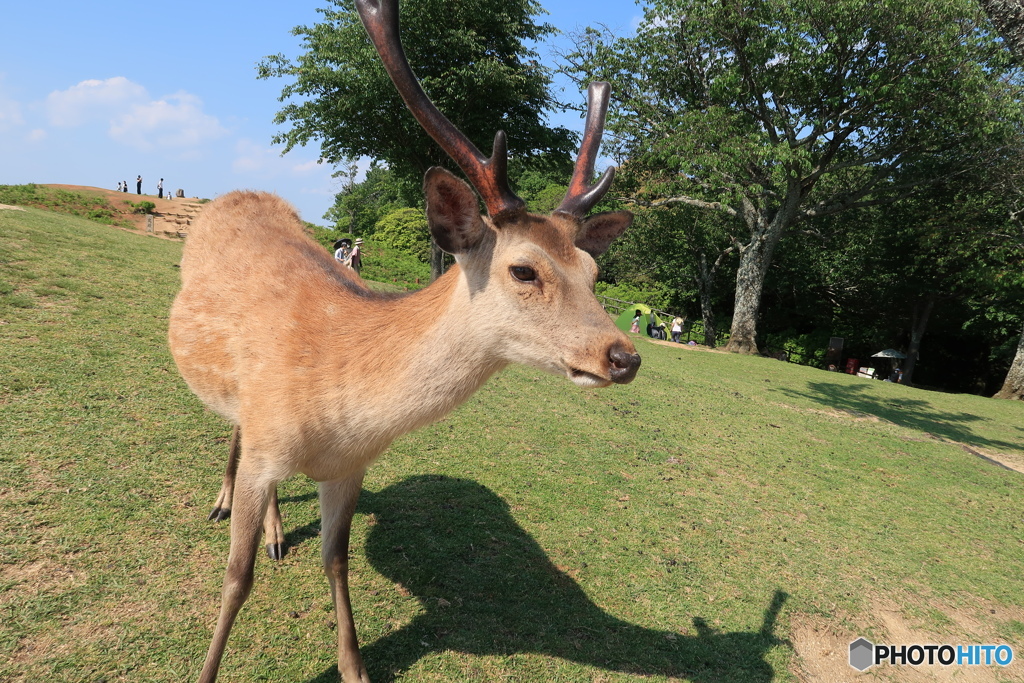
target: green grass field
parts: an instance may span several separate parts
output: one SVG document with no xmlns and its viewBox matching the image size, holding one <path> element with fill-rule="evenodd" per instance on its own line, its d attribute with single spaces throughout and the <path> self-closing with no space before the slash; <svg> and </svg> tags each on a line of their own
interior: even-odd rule
<svg viewBox="0 0 1024 683">
<path fill-rule="evenodd" d="M 364 656 L 373 681 L 766 681 L 853 680 L 845 647 L 858 635 L 883 643 L 925 633 L 932 643 L 1009 643 L 1018 657 L 1006 670 L 988 666 L 979 680 L 1024 680 L 1024 476 L 968 451 L 1024 460 L 1024 404 L 928 392 L 761 359 L 637 342 L 644 364 L 633 384 L 591 392 L 523 367 L 506 370 L 446 420 L 398 441 L 369 473 L 353 528 L 352 593 Z M 189 681 L 197 676 L 216 617 L 228 542 L 228 526 L 205 521 L 220 483 L 230 427 L 202 408 L 180 379 L 166 347 L 167 312 L 176 290 L 181 245 L 30 208 L 0 215 L 0 681 Z M 253 594 L 235 626 L 221 672 L 221 681 L 336 681 L 333 612 L 319 563 L 318 510 L 314 484 L 300 476 L 281 487 L 289 553 L 280 564 L 260 557 Z M 882 666 L 867 675 L 873 680 L 911 680 L 907 670 Z"/>
</svg>

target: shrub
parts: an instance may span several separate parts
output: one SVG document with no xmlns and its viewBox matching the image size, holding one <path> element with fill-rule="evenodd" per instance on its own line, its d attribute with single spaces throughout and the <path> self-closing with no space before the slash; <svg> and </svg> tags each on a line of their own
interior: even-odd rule
<svg viewBox="0 0 1024 683">
<path fill-rule="evenodd" d="M 430 274 L 429 266 L 414 256 L 381 244 L 372 238 L 367 238 L 361 248 L 363 267 L 360 274 L 365 280 L 393 284 L 405 289 L 418 289 L 429 283 Z M 355 242 L 355 235 L 307 222 L 305 226 L 308 233 L 332 255 L 334 251 L 333 244 L 339 239 L 348 238 Z"/>
<path fill-rule="evenodd" d="M 105 222 L 114 219 L 114 215 L 111 211 L 103 209 L 94 209 L 87 214 L 86 218 L 99 222 Z"/>
<path fill-rule="evenodd" d="M 306 221 L 303 221 L 304 227 L 307 234 L 333 254 L 333 243 L 339 239 L 350 236 L 320 225 Z"/>
<path fill-rule="evenodd" d="M 139 214 L 152 214 L 156 207 L 155 203 L 146 200 L 136 203 L 128 202 L 133 208 L 133 212 Z"/>
<path fill-rule="evenodd" d="M 424 263 L 429 263 L 430 253 L 430 234 L 426 218 L 422 210 L 410 208 L 403 208 L 388 213 L 376 223 L 373 235 L 375 243 L 412 256 Z"/>
<path fill-rule="evenodd" d="M 823 365 L 825 356 L 827 352 L 830 333 L 825 330 L 817 330 L 799 335 L 793 328 L 784 331 L 765 335 L 764 340 L 764 345 L 769 352 L 774 353 L 785 351 L 794 362 L 818 367 Z"/>
<path fill-rule="evenodd" d="M 381 245 L 377 245 L 367 241 L 362 245 L 363 263 L 361 274 L 364 279 L 379 282 L 396 284 L 408 289 L 416 289 L 426 286 L 430 281 L 430 270 L 429 265 L 421 261 L 417 257 Z"/>
<path fill-rule="evenodd" d="M 28 184 L 24 185 L 0 185 L 0 203 L 20 206 L 41 204 L 42 200 L 39 186 L 35 184 Z"/>
</svg>

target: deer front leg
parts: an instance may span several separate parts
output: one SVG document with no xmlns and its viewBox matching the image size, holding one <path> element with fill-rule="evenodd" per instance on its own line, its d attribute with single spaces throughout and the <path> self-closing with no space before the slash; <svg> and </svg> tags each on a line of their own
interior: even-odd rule
<svg viewBox="0 0 1024 683">
<path fill-rule="evenodd" d="M 272 490 L 263 523 L 265 548 L 269 557 L 274 560 L 282 560 L 284 555 L 284 535 L 282 522 L 278 504 L 278 496 L 276 487 Z"/>
<path fill-rule="evenodd" d="M 227 567 L 222 592 L 221 611 L 198 683 L 214 683 L 219 667 L 231 628 L 240 609 L 251 591 L 255 558 L 262 531 L 261 522 L 264 518 L 268 502 L 276 486 L 274 481 L 265 482 L 256 472 L 247 472 L 243 462 L 235 480 L 234 508 L 231 518 L 231 538 Z"/>
<path fill-rule="evenodd" d="M 219 522 L 230 517 L 240 446 L 240 426 L 234 425 L 232 433 L 228 460 L 220 492 L 208 519 Z M 263 524 L 267 554 L 271 559 L 280 560 L 284 557 L 284 535 L 276 488 L 271 496 Z"/>
<path fill-rule="evenodd" d="M 351 523 L 360 492 L 364 473 L 360 472 L 347 478 L 320 483 L 320 499 L 322 522 L 322 554 L 325 571 L 329 580 L 335 609 L 338 635 L 338 669 L 344 683 L 371 683 L 360 655 L 348 588 L 348 554 Z"/>
</svg>

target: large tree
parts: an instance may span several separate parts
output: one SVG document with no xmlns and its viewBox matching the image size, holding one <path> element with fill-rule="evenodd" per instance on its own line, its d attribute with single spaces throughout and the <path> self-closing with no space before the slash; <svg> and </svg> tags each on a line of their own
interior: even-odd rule
<svg viewBox="0 0 1024 683">
<path fill-rule="evenodd" d="M 839 0 L 652 0 L 635 38 L 615 39 L 591 29 L 577 41 L 577 51 L 566 56 L 568 72 L 581 80 L 602 77 L 613 82 L 613 105 L 610 127 L 629 162 L 622 170 L 637 177 L 637 191 L 627 200 L 653 207 L 682 203 L 725 213 L 741 221 L 745 232 L 734 237 L 739 259 L 730 351 L 754 353 L 763 284 L 776 247 L 787 232 L 814 219 L 850 209 L 895 201 L 936 178 L 907 172 L 933 156 L 957 162 L 943 166 L 951 173 L 975 163 L 1001 140 L 1003 126 L 1020 120 L 1017 92 L 1007 76 L 1011 66 L 979 8 L 966 0 L 881 1 Z"/>
<path fill-rule="evenodd" d="M 1024 4 L 1018 0 L 981 0 L 981 4 L 1004 40 L 1009 50 L 1019 59 L 1024 59 Z M 1002 387 L 995 397 L 1002 398 L 1024 400 L 1024 329 L 1022 329 L 1013 360 Z M 1012 215 L 1015 221 L 1019 221 L 1021 213 L 1014 211 Z M 1017 187 L 1007 189 L 1013 193 Z"/>
<path fill-rule="evenodd" d="M 992 317 L 1013 320 L 1021 327 L 1024 320 L 1024 156 L 1017 156 L 1018 172 L 1014 174 L 1007 174 L 1001 184 L 994 188 L 994 192 L 1002 201 L 998 204 L 1003 207 L 1007 218 L 1004 230 L 999 233 L 992 253 L 1002 267 L 997 282 L 996 294 L 999 304 L 991 313 Z M 1012 353 L 1012 361 L 1001 388 L 993 397 L 998 398 L 1024 400 L 1024 328 Z"/>
<path fill-rule="evenodd" d="M 574 146 L 574 135 L 566 129 L 548 127 L 543 118 L 551 103 L 549 94 L 550 76 L 528 45 L 555 31 L 551 26 L 534 21 L 542 9 L 536 0 L 514 0 L 500 3 L 489 0 L 401 0 L 402 39 L 408 58 L 424 89 L 440 110 L 486 154 L 497 129 L 507 131 L 510 157 L 525 159 L 541 154 L 567 157 Z M 291 126 L 273 139 L 284 144 L 285 153 L 295 146 L 319 141 L 321 161 L 338 166 L 350 157 L 367 156 L 384 162 L 398 177 L 418 184 L 431 165 L 458 169 L 414 120 L 387 75 L 350 1 L 332 0 L 320 23 L 293 28 L 293 34 L 302 37 L 305 53 L 293 61 L 281 55 L 269 56 L 258 66 L 258 78 L 287 78 L 280 100 L 285 103 L 274 122 Z"/>
</svg>

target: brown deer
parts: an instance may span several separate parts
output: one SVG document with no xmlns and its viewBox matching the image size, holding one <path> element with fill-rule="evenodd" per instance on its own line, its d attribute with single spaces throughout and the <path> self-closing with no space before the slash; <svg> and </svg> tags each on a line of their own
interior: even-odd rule
<svg viewBox="0 0 1024 683">
<path fill-rule="evenodd" d="M 630 340 L 616 328 L 592 293 L 597 270 L 594 260 L 633 220 L 628 211 L 585 216 L 609 188 L 614 169 L 591 185 L 608 100 L 608 84 L 592 84 L 581 149 L 565 200 L 549 217 L 530 214 L 508 185 L 505 134 L 497 133 L 491 158 L 487 158 L 432 105 L 417 83 L 398 40 L 397 0 L 356 0 L 360 16 L 402 98 L 422 126 L 459 165 L 483 199 L 488 215 L 481 216 L 471 187 L 441 167 L 428 170 L 424 182 L 428 221 L 433 237 L 458 263 L 424 290 L 401 296 L 378 295 L 305 235 L 295 210 L 275 195 L 250 192 L 228 193 L 207 207 L 190 232 L 181 264 L 182 288 L 171 310 L 169 339 L 171 350 L 183 378 L 204 403 L 235 425 L 231 462 L 215 513 L 231 511 L 231 541 L 219 616 L 199 681 L 214 682 L 232 624 L 250 592 L 262 521 L 266 520 L 268 541 L 280 542 L 280 518 L 276 517 L 276 484 L 299 471 L 320 482 L 322 557 L 337 614 L 339 671 L 346 682 L 369 683 L 359 652 L 346 579 L 350 526 L 366 469 L 395 438 L 444 417 L 506 364 L 519 363 L 564 375 L 581 387 L 600 387 L 632 381 L 641 363 Z"/>
</svg>

